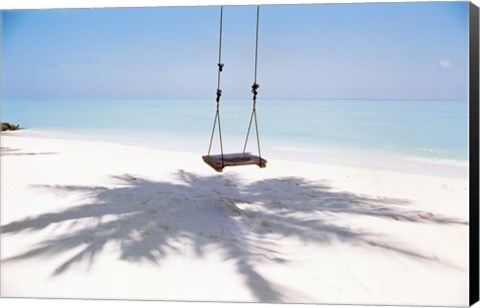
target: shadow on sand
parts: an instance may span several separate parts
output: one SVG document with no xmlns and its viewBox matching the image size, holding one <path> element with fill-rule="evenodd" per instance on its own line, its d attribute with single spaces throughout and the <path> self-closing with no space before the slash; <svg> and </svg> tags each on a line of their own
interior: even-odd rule
<svg viewBox="0 0 480 308">
<path fill-rule="evenodd" d="M 1 261 L 10 262 L 48 255 L 80 251 L 59 265 L 53 275 L 60 275 L 75 264 L 85 262 L 92 264 L 108 243 L 117 245 L 120 259 L 129 262 L 141 262 L 148 261 L 159 265 L 168 254 L 181 249 L 179 244 L 188 240 L 199 258 L 213 246 L 222 252 L 226 260 L 233 260 L 238 274 L 243 277 L 246 285 L 259 302 L 276 302 L 284 300 L 281 289 L 255 269 L 259 264 L 288 262 L 282 257 L 275 239 L 297 238 L 305 242 L 326 245 L 337 241 L 378 250 L 388 250 L 422 262 L 439 262 L 438 260 L 392 243 L 386 244 L 373 242 L 374 234 L 353 229 L 330 217 L 346 214 L 356 216 L 366 216 L 393 221 L 408 221 L 416 223 L 467 224 L 453 219 L 437 217 L 429 213 L 410 211 L 407 200 L 368 198 L 350 193 L 333 191 L 329 186 L 295 177 L 269 179 L 247 184 L 232 175 L 199 176 L 181 170 L 176 175 L 176 183 L 156 182 L 127 175 L 113 177 L 116 187 L 50 186 L 39 186 L 35 188 L 51 190 L 58 194 L 80 193 L 86 198 L 83 204 L 66 210 L 10 223 L 1 227 L 3 234 L 41 230 L 49 226 L 61 224 L 68 227 L 71 231 L 40 243 L 24 253 Z"/>
<path fill-rule="evenodd" d="M 0 150 L 0 156 L 27 156 L 44 155 L 59 154 L 55 152 L 22 152 L 18 149 L 14 149 L 6 147 L 1 147 Z"/>
</svg>

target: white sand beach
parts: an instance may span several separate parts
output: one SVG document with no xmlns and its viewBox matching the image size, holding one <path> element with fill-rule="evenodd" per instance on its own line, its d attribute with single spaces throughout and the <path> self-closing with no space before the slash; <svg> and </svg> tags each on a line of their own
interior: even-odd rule
<svg viewBox="0 0 480 308">
<path fill-rule="evenodd" d="M 358 167 L 268 159 L 267 169 L 254 166 L 231 168 L 219 174 L 202 162 L 201 153 L 175 152 L 103 142 L 44 138 L 11 132 L 1 136 L 1 294 L 6 297 L 95 298 L 260 302 L 387 304 L 402 305 L 468 305 L 468 177 L 448 174 L 443 175 L 417 168 L 415 172 Z"/>
</svg>

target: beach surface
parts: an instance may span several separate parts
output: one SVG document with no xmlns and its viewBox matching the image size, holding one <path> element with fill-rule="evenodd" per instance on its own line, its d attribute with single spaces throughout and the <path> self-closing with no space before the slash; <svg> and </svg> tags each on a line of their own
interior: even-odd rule
<svg viewBox="0 0 480 308">
<path fill-rule="evenodd" d="M 219 174 L 201 161 L 202 153 L 178 152 L 89 140 L 55 139 L 12 132 L 1 134 L 1 295 L 5 297 L 140 299 L 212 301 L 463 306 L 468 305 L 468 173 L 466 167 L 451 174 L 431 171 L 435 166 L 402 169 L 392 165 L 391 169 L 326 163 L 302 162 L 268 158 L 267 169 L 254 166 L 230 168 Z"/>
</svg>

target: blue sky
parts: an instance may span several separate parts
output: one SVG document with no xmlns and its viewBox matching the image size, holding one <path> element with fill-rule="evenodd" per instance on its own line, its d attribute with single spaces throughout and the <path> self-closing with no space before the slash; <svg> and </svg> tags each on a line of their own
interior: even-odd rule
<svg viewBox="0 0 480 308">
<path fill-rule="evenodd" d="M 468 2 L 442 3 L 427 3 L 328 4 L 318 5 L 262 6 L 260 13 L 260 40 L 258 78 L 260 98 L 413 99 L 468 99 Z M 172 8 L 53 10 L 7 11 L 2 12 L 2 97 L 8 99 L 146 99 L 169 98 L 215 98 L 217 67 L 219 7 Z M 249 98 L 253 75 L 255 36 L 255 7 L 224 7 L 223 60 L 225 67 L 222 79 L 223 98 Z"/>
</svg>

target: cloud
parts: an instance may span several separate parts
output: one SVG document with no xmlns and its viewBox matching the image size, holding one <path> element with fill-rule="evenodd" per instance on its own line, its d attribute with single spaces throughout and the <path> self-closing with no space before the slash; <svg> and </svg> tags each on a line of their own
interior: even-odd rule
<svg viewBox="0 0 480 308">
<path fill-rule="evenodd" d="M 440 59 L 439 64 L 442 68 L 446 68 L 445 69 L 450 67 L 454 65 L 453 64 L 450 60 L 441 60 Z"/>
</svg>

